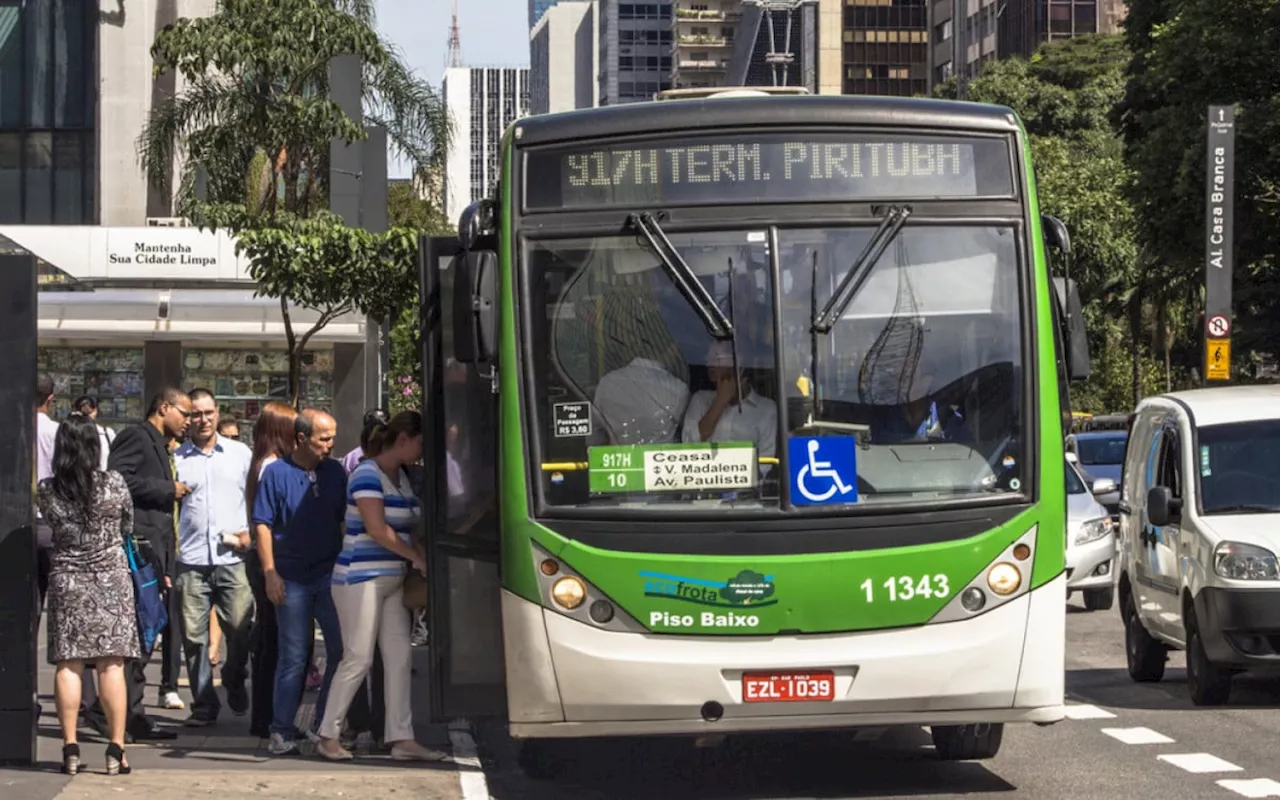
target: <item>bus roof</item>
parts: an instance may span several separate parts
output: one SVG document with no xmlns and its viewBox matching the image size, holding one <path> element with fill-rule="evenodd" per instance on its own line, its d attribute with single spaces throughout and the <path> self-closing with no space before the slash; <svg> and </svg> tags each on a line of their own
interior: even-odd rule
<svg viewBox="0 0 1280 800">
<path fill-rule="evenodd" d="M 680 130 L 741 126 L 756 129 L 777 125 L 851 125 L 934 128 L 1009 134 L 1020 129 L 1014 113 L 1008 107 L 940 99 L 861 96 L 797 96 L 704 98 L 676 102 L 650 101 L 528 117 L 515 122 L 517 145 L 528 146 L 568 140 L 625 135 L 660 134 Z"/>
</svg>

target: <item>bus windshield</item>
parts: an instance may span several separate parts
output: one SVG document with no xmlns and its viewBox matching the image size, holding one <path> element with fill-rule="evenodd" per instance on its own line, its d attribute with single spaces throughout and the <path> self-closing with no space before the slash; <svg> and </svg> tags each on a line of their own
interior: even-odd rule
<svg viewBox="0 0 1280 800">
<path fill-rule="evenodd" d="M 532 466 L 541 474 L 541 497 L 548 506 L 778 508 L 789 493 L 787 448 L 795 438 L 845 437 L 855 443 L 844 504 L 908 504 L 1022 492 L 1021 343 L 1018 262 L 1014 228 L 988 225 L 906 225 L 852 285 L 853 296 L 828 331 L 816 333 L 812 322 L 877 230 L 874 226 L 670 234 L 669 239 L 733 327 L 731 338 L 716 340 L 662 267 L 659 257 L 634 236 L 539 241 L 528 246 L 525 263 L 530 295 L 533 412 L 537 422 Z"/>
</svg>

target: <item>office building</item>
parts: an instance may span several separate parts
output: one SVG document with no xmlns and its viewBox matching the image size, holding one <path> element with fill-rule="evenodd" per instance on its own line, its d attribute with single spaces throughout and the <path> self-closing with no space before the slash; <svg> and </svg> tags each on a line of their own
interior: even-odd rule
<svg viewBox="0 0 1280 800">
<path fill-rule="evenodd" d="M 512 67 L 447 68 L 442 83 L 442 94 L 455 125 L 453 144 L 447 156 L 444 188 L 446 216 L 455 222 L 463 210 L 473 202 L 491 194 L 500 175 L 500 152 L 503 135 L 510 124 L 529 113 L 529 69 Z"/>
<path fill-rule="evenodd" d="M 38 271 L 38 361 L 55 379 L 54 417 L 65 417 L 77 395 L 97 396 L 100 423 L 116 428 L 142 420 L 149 395 L 166 385 L 206 386 L 214 392 L 223 416 L 236 418 L 247 440 L 262 406 L 274 399 L 287 399 L 286 338 L 278 300 L 256 296 L 248 262 L 227 232 L 200 231 L 173 216 L 174 186 L 151 186 L 140 168 L 135 143 L 156 102 L 184 88 L 171 73 L 154 80 L 148 52 L 158 30 L 178 18 L 173 0 L 128 0 L 127 4 L 55 0 L 0 1 L 0 252 L 34 256 Z M 302 402 L 331 410 L 339 422 L 340 447 L 354 445 L 362 412 L 369 404 L 364 377 L 365 318 L 344 313 L 311 338 L 302 367 Z M 180 12 L 188 17 L 212 13 L 216 0 L 185 0 Z M 295 332 L 306 331 L 318 317 L 317 311 L 290 308 Z"/>
<path fill-rule="evenodd" d="M 673 0 L 673 54 L 672 85 L 677 88 L 720 86 L 802 86 L 816 91 L 817 30 L 815 0 L 796 0 L 767 4 L 754 0 Z"/>
<path fill-rule="evenodd" d="M 1039 46 L 1045 43 L 1093 33 L 1120 33 L 1127 8 L 1123 0 L 1028 0 L 1020 3 L 1007 3 L 999 21 L 999 48 L 1002 56 L 1018 56 L 1029 58 Z"/>
<path fill-rule="evenodd" d="M 819 25 L 818 38 L 821 43 L 837 36 L 842 45 L 838 89 L 830 70 L 835 66 L 829 50 L 820 51 L 819 74 L 820 92 L 828 93 L 912 96 L 927 94 L 931 87 L 930 0 L 845 0 L 841 14 L 833 13 L 832 7 L 840 0 L 821 0 L 818 12 Z"/>
<path fill-rule="evenodd" d="M 954 73 L 970 80 L 979 73 L 982 63 L 999 58 L 998 41 L 998 20 L 1009 4 L 1004 0 L 932 0 L 933 15 L 931 23 L 932 84 L 946 82 Z M 964 19 L 963 24 L 956 24 L 959 19 Z"/>
<path fill-rule="evenodd" d="M 599 96 L 597 30 L 596 3 L 576 0 L 572 2 L 561 2 L 547 10 L 534 26 L 530 38 L 530 73 L 529 78 L 530 114 L 542 114 L 597 106 Z"/>
<path fill-rule="evenodd" d="M 529 27 L 531 31 L 543 17 L 548 10 L 557 4 L 558 0 L 529 0 L 528 7 Z"/>
<path fill-rule="evenodd" d="M 672 0 L 644 3 L 622 2 L 618 0 L 597 0 L 599 63 L 599 105 L 607 105 L 652 100 L 657 93 L 671 87 L 672 55 Z"/>
</svg>

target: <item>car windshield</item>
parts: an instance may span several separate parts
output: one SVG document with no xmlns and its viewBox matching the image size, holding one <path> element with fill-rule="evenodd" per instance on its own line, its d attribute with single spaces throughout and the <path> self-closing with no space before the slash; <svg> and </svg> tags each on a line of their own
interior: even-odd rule
<svg viewBox="0 0 1280 800">
<path fill-rule="evenodd" d="M 1197 466 L 1201 484 L 1201 498 L 1205 514 L 1280 512 L 1280 459 L 1275 456 L 1280 450 L 1280 420 L 1257 420 L 1247 422 L 1202 426 L 1197 431 L 1198 449 Z"/>
<path fill-rule="evenodd" d="M 1066 481 L 1066 490 L 1069 495 L 1077 495 L 1086 493 L 1087 490 L 1082 480 L 1075 467 L 1068 462 L 1065 469 Z"/>
<path fill-rule="evenodd" d="M 1012 227 L 905 226 L 856 286 L 851 300 L 826 334 L 813 334 L 814 307 L 823 307 L 875 231 L 875 227 L 669 234 L 669 240 L 732 326 L 732 336 L 716 339 L 656 253 L 634 235 L 534 242 L 527 250 L 532 405 L 537 422 L 535 467 L 542 475 L 542 499 L 550 506 L 763 508 L 793 505 L 925 502 L 1021 490 L 1020 328 L 1016 247 Z M 769 241 L 779 242 L 777 284 Z"/>
<path fill-rule="evenodd" d="M 1079 436 L 1076 440 L 1076 452 L 1081 463 L 1085 465 L 1101 465 L 1106 466 L 1123 464 L 1126 446 L 1127 435 L 1105 435 L 1103 436 Z"/>
</svg>

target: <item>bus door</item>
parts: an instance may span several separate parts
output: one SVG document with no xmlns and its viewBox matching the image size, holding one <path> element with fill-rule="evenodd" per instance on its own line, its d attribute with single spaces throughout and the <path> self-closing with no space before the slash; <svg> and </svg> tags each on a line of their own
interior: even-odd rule
<svg viewBox="0 0 1280 800">
<path fill-rule="evenodd" d="M 450 237 L 422 237 L 419 249 L 420 308 L 423 378 L 424 451 L 428 574 L 430 587 L 429 630 L 431 711 L 433 721 L 506 715 L 500 600 L 499 537 L 497 490 L 497 398 L 492 389 L 491 365 L 460 361 L 454 326 L 458 293 L 471 295 L 465 276 L 470 274 L 458 239 Z"/>
</svg>

